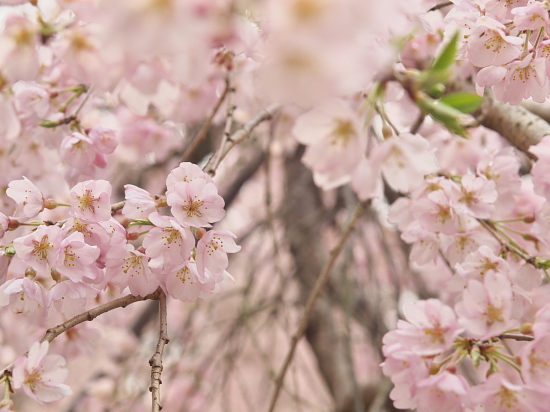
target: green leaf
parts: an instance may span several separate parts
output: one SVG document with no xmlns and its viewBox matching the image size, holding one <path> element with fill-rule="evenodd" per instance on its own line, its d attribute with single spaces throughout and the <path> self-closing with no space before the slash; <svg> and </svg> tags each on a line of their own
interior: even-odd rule
<svg viewBox="0 0 550 412">
<path fill-rule="evenodd" d="M 426 114 L 430 115 L 435 120 L 443 125 L 452 132 L 463 137 L 468 137 L 468 134 L 466 130 L 468 119 L 464 113 L 457 109 L 439 100 L 434 100 L 426 94 L 422 92 L 418 92 L 416 95 L 416 102 L 419 108 Z"/>
<path fill-rule="evenodd" d="M 444 71 L 451 67 L 454 62 L 458 47 L 459 34 L 457 31 L 453 36 L 444 48 L 439 55 L 434 61 L 430 70 L 433 71 Z"/>
<path fill-rule="evenodd" d="M 464 113 L 471 113 L 478 109 L 483 101 L 483 97 L 478 95 L 474 93 L 464 92 L 458 92 L 443 96 L 440 101 L 447 105 L 452 107 Z"/>
</svg>

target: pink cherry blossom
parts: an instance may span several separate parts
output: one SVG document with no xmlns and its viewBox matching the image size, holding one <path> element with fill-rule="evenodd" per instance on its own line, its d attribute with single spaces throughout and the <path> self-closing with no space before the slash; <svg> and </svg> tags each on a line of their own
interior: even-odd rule
<svg viewBox="0 0 550 412">
<path fill-rule="evenodd" d="M 525 379 L 526 383 L 530 385 L 536 386 L 545 390 L 548 388 L 548 384 L 550 377 L 550 334 L 546 334 L 537 337 L 534 341 L 530 342 L 520 350 L 519 355 L 521 361 L 522 375 Z"/>
<path fill-rule="evenodd" d="M 118 145 L 118 141 L 116 137 L 116 133 L 115 130 L 99 125 L 95 125 L 88 133 L 89 137 L 93 143 L 95 149 L 100 153 L 105 154 L 109 154 L 113 153 Z"/>
<path fill-rule="evenodd" d="M 429 143 L 421 136 L 408 133 L 402 133 L 402 134 L 385 139 L 380 145 L 373 149 L 370 159 L 375 164 L 379 164 L 383 176 L 390 186 L 396 190 L 405 193 L 413 189 L 422 181 L 424 176 L 430 173 L 437 171 L 437 167 L 434 154 L 429 147 Z"/>
<path fill-rule="evenodd" d="M 125 191 L 125 199 L 126 201 L 122 210 L 122 214 L 128 218 L 133 219 L 147 219 L 150 214 L 156 211 L 156 205 L 154 197 L 147 191 L 131 184 L 124 185 Z"/>
<path fill-rule="evenodd" d="M 69 165 L 78 169 L 82 169 L 92 165 L 96 156 L 95 148 L 91 139 L 81 133 L 74 132 L 70 135 L 65 137 L 61 144 L 60 151 L 62 159 Z"/>
<path fill-rule="evenodd" d="M 204 180 L 209 183 L 214 183 L 211 177 L 206 173 L 197 165 L 189 162 L 181 162 L 180 165 L 172 170 L 167 177 L 166 182 L 167 191 L 169 192 L 173 191 L 175 185 L 180 182 L 186 182 L 188 183 L 195 179 L 200 178 Z"/>
<path fill-rule="evenodd" d="M 398 321 L 397 329 L 395 332 L 399 337 L 399 341 L 413 351 L 421 355 L 434 355 L 442 352 L 450 348 L 453 342 L 455 337 L 461 333 L 462 329 L 457 322 L 454 311 L 437 299 L 430 299 L 425 301 L 419 301 L 406 305 L 403 309 L 407 322 L 403 321 Z"/>
<path fill-rule="evenodd" d="M 105 221 L 111 218 L 110 200 L 112 188 L 110 183 L 104 180 L 89 180 L 76 184 L 71 190 L 69 196 L 69 201 L 72 208 L 71 214 L 75 217 L 94 222 Z"/>
<path fill-rule="evenodd" d="M 541 27 L 548 27 L 548 13 L 542 3 L 533 3 L 523 7 L 516 7 L 511 11 L 514 16 L 514 24 L 517 30 L 535 30 Z"/>
<path fill-rule="evenodd" d="M 162 216 L 157 213 L 152 213 L 150 217 L 151 222 L 157 226 L 150 230 L 143 240 L 143 246 L 146 250 L 145 253 L 151 260 L 150 267 L 168 267 L 179 266 L 189 259 L 191 252 L 195 246 L 195 239 L 190 230 L 179 225 L 175 220 L 168 217 Z"/>
<path fill-rule="evenodd" d="M 9 305 L 10 309 L 13 313 L 29 316 L 35 313 L 39 306 L 45 309 L 45 290 L 43 286 L 26 277 L 9 280 L 0 287 L 0 306 L 5 306 Z"/>
<path fill-rule="evenodd" d="M 167 203 L 171 208 L 171 212 L 178 222 L 185 227 L 211 227 L 209 223 L 216 222 L 222 219 L 225 214 L 224 208 L 224 201 L 222 197 L 218 195 L 217 189 L 215 185 L 203 179 L 197 178 L 187 183 L 185 182 L 176 183 L 172 191 L 167 194 Z"/>
<path fill-rule="evenodd" d="M 11 87 L 14 94 L 14 106 L 20 118 L 25 125 L 29 126 L 33 125 L 46 117 L 50 108 L 50 100 L 48 92 L 45 87 L 35 82 L 30 82 L 18 81 Z"/>
<path fill-rule="evenodd" d="M 23 16 L 12 15 L 7 18 L 3 32 L 0 38 L 0 65 L 2 68 L 3 75 L 12 81 L 23 80 L 34 80 L 39 70 L 39 59 L 37 47 L 39 40 L 39 28 L 36 19 L 34 22 Z"/>
<path fill-rule="evenodd" d="M 21 180 L 15 180 L 10 182 L 6 191 L 6 194 L 16 202 L 17 206 L 13 216 L 14 217 L 19 219 L 24 218 L 30 219 L 36 217 L 44 208 L 44 197 L 42 193 L 30 180 L 25 177 Z"/>
<path fill-rule="evenodd" d="M 492 65 L 497 66 L 507 63 L 517 58 L 521 55 L 521 46 L 523 42 L 519 37 L 506 35 L 506 27 L 501 23 L 489 17 L 484 17 L 477 21 L 477 26 L 472 32 L 468 39 L 468 56 L 472 64 L 479 67 L 484 67 Z"/>
<path fill-rule="evenodd" d="M 31 347 L 27 356 L 20 356 L 15 362 L 12 374 L 13 376 L 13 384 L 16 389 L 22 388 L 27 395 L 41 404 L 44 402 L 52 402 L 72 394 L 71 389 L 66 385 L 62 383 L 66 379 L 68 372 L 65 367 L 65 359 L 59 355 L 47 355 L 49 346 L 48 342 L 35 342 Z"/>
<path fill-rule="evenodd" d="M 445 371 L 429 377 L 417 383 L 417 390 L 415 396 L 418 410 L 424 412 L 461 412 L 465 410 L 464 405 L 469 390 L 469 386 L 465 378 L 460 375 L 454 374 Z"/>
<path fill-rule="evenodd" d="M 475 280 L 470 280 L 463 294 L 463 300 L 456 305 L 456 313 L 458 314 L 460 324 L 464 327 L 475 337 L 481 339 L 487 339 L 491 337 L 496 336 L 508 329 L 512 328 L 515 324 L 511 317 L 512 311 L 512 287 L 510 282 L 506 276 L 491 271 L 485 274 L 483 283 Z"/>
<path fill-rule="evenodd" d="M 112 247 L 106 257 L 106 280 L 121 290 L 129 286 L 131 294 L 142 296 L 152 293 L 159 285 L 159 280 L 152 272 L 148 265 L 149 258 L 144 254 L 138 251 L 131 244 L 125 244 Z"/>
<path fill-rule="evenodd" d="M 96 246 L 92 246 L 85 243 L 83 234 L 79 232 L 72 232 L 61 241 L 57 258 L 54 268 L 61 274 L 67 277 L 74 282 L 81 282 L 84 277 L 92 280 L 98 277 L 98 269 L 95 263 L 100 254 L 100 249 Z"/>
<path fill-rule="evenodd" d="M 88 298 L 94 298 L 99 291 L 84 283 L 76 283 L 68 280 L 66 281 L 59 282 L 50 289 L 47 297 L 48 307 L 54 306 L 57 311 L 68 318 L 75 316 L 85 311 Z"/>
<path fill-rule="evenodd" d="M 546 412 L 550 406 L 550 400 L 545 392 L 540 391 L 526 385 L 512 383 L 500 373 L 494 373 L 482 384 L 471 388 L 470 395 L 472 405 L 482 405 L 484 412 Z"/>
<path fill-rule="evenodd" d="M 483 177 L 476 177 L 473 173 L 468 173 L 463 176 L 461 181 L 460 190 L 452 190 L 451 195 L 452 203 L 458 213 L 465 214 L 469 214 L 474 217 L 483 219 L 487 219 L 494 211 L 495 207 L 493 203 L 496 201 L 498 194 L 495 188 L 495 183 Z"/>
<path fill-rule="evenodd" d="M 536 102 L 543 103 L 549 95 L 549 82 L 546 75 L 546 67 L 544 59 L 539 57 L 535 57 L 533 53 L 530 53 L 521 60 L 516 60 L 509 63 L 505 66 L 507 71 L 504 80 L 493 86 L 493 90 L 496 98 L 501 101 L 515 105 L 519 104 L 522 100 L 530 97 Z"/>
<path fill-rule="evenodd" d="M 366 142 L 362 134 L 362 129 L 358 115 L 345 100 L 331 100 L 300 116 L 296 121 L 292 133 L 300 143 L 307 145 L 306 151 L 302 159 L 303 163 L 313 170 L 315 183 L 326 190 L 342 185 L 350 181 L 353 172 L 363 158 Z"/>
<path fill-rule="evenodd" d="M 412 213 L 419 221 L 422 226 L 426 229 L 435 232 L 440 232 L 449 235 L 454 235 L 458 230 L 459 225 L 456 212 L 452 206 L 449 192 L 442 190 L 437 190 L 427 195 L 427 197 L 414 202 L 411 207 Z"/>
<path fill-rule="evenodd" d="M 199 281 L 204 283 L 208 281 L 209 276 L 207 270 L 213 274 L 220 274 L 228 267 L 228 260 L 227 253 L 236 253 L 242 248 L 234 242 L 235 235 L 229 231 L 223 230 L 212 230 L 207 232 L 203 236 L 199 241 L 197 245 L 196 256 L 196 262 L 198 271 Z"/>
<path fill-rule="evenodd" d="M 471 280 L 478 280 L 482 281 L 484 277 L 487 273 L 497 273 L 506 278 L 510 267 L 505 260 L 497 256 L 487 245 L 482 245 L 475 252 L 471 253 L 465 258 L 463 262 L 456 265 L 457 274 L 463 277 L 466 281 Z"/>
<path fill-rule="evenodd" d="M 168 270 L 164 276 L 164 286 L 167 293 L 174 298 L 186 302 L 194 302 L 200 297 L 208 296 L 215 289 L 215 281 L 210 279 L 206 282 L 201 282 L 195 262 L 187 260 L 183 264 Z"/>
<path fill-rule="evenodd" d="M 60 250 L 62 237 L 61 229 L 57 226 L 49 226 L 41 225 L 33 232 L 27 235 L 17 238 L 13 242 L 16 253 L 19 258 L 28 265 L 40 273 L 44 273 L 53 268 L 56 262 L 58 251 Z"/>
</svg>

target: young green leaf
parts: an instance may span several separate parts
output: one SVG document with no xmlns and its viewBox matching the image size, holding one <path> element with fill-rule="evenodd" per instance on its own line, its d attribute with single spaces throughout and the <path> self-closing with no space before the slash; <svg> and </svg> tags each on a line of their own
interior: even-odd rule
<svg viewBox="0 0 550 412">
<path fill-rule="evenodd" d="M 474 93 L 464 92 L 458 92 L 443 96 L 439 101 L 458 110 L 464 113 L 471 113 L 478 109 L 483 101 L 483 97 L 478 95 Z"/>
</svg>

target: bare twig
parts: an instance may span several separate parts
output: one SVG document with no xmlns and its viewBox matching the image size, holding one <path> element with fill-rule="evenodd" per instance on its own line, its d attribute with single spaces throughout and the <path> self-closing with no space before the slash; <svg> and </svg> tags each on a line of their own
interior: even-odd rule
<svg viewBox="0 0 550 412">
<path fill-rule="evenodd" d="M 101 315 L 117 308 L 124 307 L 136 302 L 148 300 L 154 300 L 158 299 L 161 292 L 160 288 L 154 292 L 145 296 L 141 296 L 127 295 L 109 302 L 105 303 L 76 316 L 61 324 L 47 330 L 44 336 L 40 341 L 41 343 L 46 341 L 51 342 L 58 336 L 81 323 L 94 320 L 96 318 Z M 2 370 L 4 374 L 8 370 L 10 370 L 13 366 L 13 362 Z M 26 356 L 28 352 L 22 355 Z"/>
<path fill-rule="evenodd" d="M 534 340 L 534 336 L 522 334 L 512 333 L 504 333 L 498 336 L 498 338 L 502 340 L 505 339 L 512 339 L 518 341 L 530 341 Z"/>
<path fill-rule="evenodd" d="M 194 137 L 185 150 L 181 158 L 181 162 L 189 161 L 192 154 L 206 137 L 212 123 L 213 119 L 217 113 L 225 99 L 230 89 L 230 85 L 228 80 L 226 80 L 226 85 L 216 104 L 212 110 L 209 115 L 205 120 L 200 130 Z"/>
<path fill-rule="evenodd" d="M 283 365 L 276 379 L 276 386 L 270 404 L 269 411 L 273 412 L 282 387 L 285 376 L 294 356 L 296 349 L 298 343 L 303 336 L 306 329 L 315 304 L 329 277 L 330 272 L 345 243 L 352 232 L 357 221 L 362 216 L 370 202 L 362 202 L 356 208 L 349 222 L 340 237 L 335 247 L 330 253 L 329 259 L 325 264 L 308 298 L 305 309 L 300 321 L 298 328 L 291 341 L 291 345 L 287 354 Z"/>
<path fill-rule="evenodd" d="M 271 119 L 280 106 L 274 104 L 261 112 L 248 122 L 241 128 L 235 132 L 228 138 L 224 138 L 223 142 L 220 146 L 217 152 L 213 154 L 204 168 L 205 172 L 212 176 L 214 176 L 219 165 L 231 149 L 235 146 L 248 138 L 253 130 L 260 124 L 265 121 Z"/>
<path fill-rule="evenodd" d="M 149 361 L 151 368 L 151 385 L 149 389 L 152 395 L 152 412 L 159 412 L 162 408 L 160 398 L 161 373 L 163 369 L 162 360 L 165 345 L 169 342 L 167 331 L 167 314 L 166 295 L 163 291 L 159 291 L 159 318 L 160 322 L 159 331 L 159 336 L 155 352 Z"/>
</svg>

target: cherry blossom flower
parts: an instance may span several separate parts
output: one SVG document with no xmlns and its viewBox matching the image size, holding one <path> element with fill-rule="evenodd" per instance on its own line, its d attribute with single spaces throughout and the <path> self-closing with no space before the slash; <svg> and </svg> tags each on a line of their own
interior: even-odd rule
<svg viewBox="0 0 550 412">
<path fill-rule="evenodd" d="M 12 373 L 13 377 L 13 384 L 16 389 L 22 388 L 27 395 L 41 404 L 44 402 L 52 402 L 72 394 L 71 389 L 66 385 L 62 383 L 66 378 L 68 373 L 65 367 L 65 359 L 59 355 L 47 355 L 49 346 L 48 342 L 35 342 L 31 347 L 27 356 L 21 356 L 15 361 Z"/>
<path fill-rule="evenodd" d="M 418 182 L 422 182 L 424 176 L 437 170 L 434 154 L 430 150 L 428 142 L 420 136 L 407 133 L 402 134 L 385 139 L 381 144 L 374 148 L 370 156 L 372 162 L 379 165 L 384 178 L 393 189 L 405 193 L 415 188 Z"/>
<path fill-rule="evenodd" d="M 487 339 L 493 336 L 496 336 L 508 329 L 512 328 L 515 323 L 512 319 L 512 289 L 511 284 L 507 277 L 491 271 L 485 274 L 483 283 L 475 280 L 470 280 L 463 294 L 463 300 L 456 305 L 456 312 L 459 316 L 459 322 L 464 327 L 475 337 L 481 339 Z"/>
<path fill-rule="evenodd" d="M 150 214 L 156 211 L 156 205 L 154 197 L 147 191 L 131 184 L 124 185 L 125 191 L 125 199 L 126 201 L 122 210 L 122 214 L 128 218 L 133 219 L 147 219 Z"/>
<path fill-rule="evenodd" d="M 216 282 L 212 279 L 208 279 L 205 283 L 200 281 L 198 271 L 195 262 L 188 260 L 182 264 L 167 271 L 163 278 L 164 287 L 167 293 L 174 298 L 186 302 L 195 302 L 199 297 L 203 298 L 208 295 L 214 290 Z"/>
<path fill-rule="evenodd" d="M 36 20 L 34 22 L 23 16 L 12 15 L 7 18 L 3 32 L 0 38 L 0 63 L 3 75 L 12 81 L 23 80 L 33 80 L 37 75 L 39 68 L 39 58 L 37 48 L 39 41 L 39 29 Z"/>
<path fill-rule="evenodd" d="M 507 262 L 500 257 L 496 256 L 492 249 L 485 245 L 481 245 L 475 252 L 469 254 L 463 262 L 456 265 L 457 274 L 464 278 L 466 281 L 471 280 L 477 280 L 482 281 L 484 277 L 487 273 L 498 273 L 502 276 L 506 277 L 509 270 L 509 266 Z"/>
<path fill-rule="evenodd" d="M 415 398 L 418 410 L 425 412 L 438 412 L 442 411 L 449 412 L 460 412 L 464 411 L 464 405 L 463 401 L 465 400 L 469 390 L 469 386 L 464 377 L 444 371 L 438 374 L 433 375 L 417 383 Z"/>
<path fill-rule="evenodd" d="M 33 232 L 27 235 L 18 238 L 12 241 L 17 255 L 20 259 L 39 273 L 44 273 L 55 266 L 58 252 L 61 246 L 62 235 L 61 230 L 58 226 L 49 226 L 41 225 Z"/>
<path fill-rule="evenodd" d="M 411 207 L 413 216 L 417 218 L 422 226 L 428 230 L 435 232 L 440 232 L 449 235 L 454 235 L 458 229 L 458 221 L 456 212 L 452 206 L 448 192 L 443 190 L 438 190 L 428 194 L 425 198 L 415 201 Z"/>
<path fill-rule="evenodd" d="M 228 260 L 227 253 L 233 253 L 237 252 L 242 248 L 234 242 L 235 235 L 229 231 L 223 230 L 212 230 L 207 232 L 203 236 L 198 243 L 196 251 L 196 262 L 198 271 L 199 281 L 204 283 L 208 281 L 209 276 L 207 270 L 213 274 L 220 274 L 228 267 Z"/>
<path fill-rule="evenodd" d="M 93 164 L 96 156 L 95 148 L 91 139 L 81 133 L 74 132 L 70 135 L 65 137 L 61 144 L 60 151 L 62 159 L 69 165 L 75 168 L 80 169 L 88 167 Z"/>
<path fill-rule="evenodd" d="M 16 210 L 13 215 L 14 218 L 21 219 L 25 218 L 30 219 L 36 217 L 44 208 L 44 197 L 42 193 L 30 180 L 25 177 L 21 180 L 15 180 L 10 182 L 5 193 L 17 203 Z"/>
<path fill-rule="evenodd" d="M 106 259 L 106 277 L 107 281 L 116 286 L 121 290 L 129 286 L 131 294 L 142 296 L 152 293 L 159 285 L 159 281 L 157 277 L 153 275 L 151 269 L 148 265 L 149 258 L 144 254 L 138 251 L 130 244 L 114 246 L 108 253 Z"/>
<path fill-rule="evenodd" d="M 468 173 L 462 176 L 460 190 L 456 190 L 451 191 L 451 200 L 456 211 L 461 214 L 469 214 L 474 217 L 482 219 L 487 219 L 494 211 L 495 207 L 493 203 L 496 201 L 498 194 L 495 188 L 495 183 L 484 178 L 478 177 L 471 173 Z"/>
<path fill-rule="evenodd" d="M 203 179 L 208 183 L 214 183 L 211 177 L 201 169 L 198 165 L 188 162 L 181 162 L 180 165 L 172 170 L 167 177 L 166 182 L 167 192 L 173 191 L 175 185 L 180 182 L 186 182 L 188 183 L 195 179 L 199 178 Z"/>
<path fill-rule="evenodd" d="M 545 392 L 535 389 L 526 385 L 512 383 L 500 373 L 494 373 L 488 377 L 486 382 L 471 388 L 470 393 L 472 405 L 481 404 L 484 412 L 546 412 L 550 406 L 550 400 Z"/>
<path fill-rule="evenodd" d="M 109 154 L 113 153 L 118 145 L 118 141 L 116 137 L 116 132 L 112 129 L 99 125 L 95 125 L 97 126 L 92 127 L 88 133 L 89 137 L 93 143 L 95 149 L 100 153 L 105 154 Z"/>
<path fill-rule="evenodd" d="M 39 306 L 46 307 L 45 302 L 45 290 L 43 286 L 26 277 L 9 280 L 0 287 L 0 306 L 5 306 L 9 305 L 10 309 L 13 313 L 29 316 L 36 312 Z"/>
<path fill-rule="evenodd" d="M 525 382 L 530 385 L 536 386 L 544 390 L 548 389 L 548 383 L 550 379 L 550 334 L 546 334 L 537 337 L 534 341 L 530 342 L 522 348 L 518 354 L 521 360 L 522 375 L 525 379 Z"/>
<path fill-rule="evenodd" d="M 199 178 L 188 182 L 181 182 L 175 184 L 172 191 L 167 194 L 167 204 L 171 207 L 171 211 L 173 215 L 180 224 L 186 227 L 211 227 L 209 223 L 216 222 L 222 219 L 225 214 L 224 208 L 224 201 L 222 197 L 218 195 L 217 189 L 215 185 Z"/>
<path fill-rule="evenodd" d="M 502 65 L 511 61 L 517 58 L 521 55 L 521 46 L 523 41 L 520 37 L 506 35 L 506 27 L 501 23 L 489 17 L 483 17 L 478 20 L 474 29 L 468 39 L 468 56 L 472 64 L 479 67 L 496 66 Z"/>
<path fill-rule="evenodd" d="M 14 94 L 14 106 L 19 116 L 19 118 L 25 125 L 30 126 L 46 117 L 50 109 L 50 100 L 48 92 L 45 87 L 35 82 L 18 81 L 11 87 Z"/>
<path fill-rule="evenodd" d="M 423 301 L 419 301 L 406 305 L 403 309 L 407 321 L 398 321 L 397 328 L 394 332 L 396 337 L 404 345 L 416 353 L 422 355 L 434 355 L 442 352 L 450 348 L 454 340 L 463 330 L 457 322 L 454 311 L 437 299 L 430 299 Z"/>
<path fill-rule="evenodd" d="M 516 29 L 521 30 L 535 30 L 541 27 L 548 27 L 548 13 L 542 3 L 533 3 L 523 7 L 515 7 L 511 12 L 514 16 L 514 24 Z"/>
<path fill-rule="evenodd" d="M 88 298 L 94 298 L 99 291 L 84 283 L 75 283 L 71 281 L 62 281 L 53 286 L 50 290 L 47 297 L 47 306 L 49 307 L 54 306 L 58 312 L 64 315 L 68 318 L 75 316 L 85 311 L 85 308 Z"/>
<path fill-rule="evenodd" d="M 74 217 L 94 222 L 105 221 L 111 218 L 110 200 L 112 188 L 110 183 L 104 180 L 90 180 L 78 183 L 71 189 L 69 196 L 69 201 L 72 208 L 71 213 Z"/>
<path fill-rule="evenodd" d="M 343 100 L 331 100 L 300 116 L 296 121 L 292 133 L 300 143 L 308 145 L 302 160 L 314 173 L 314 180 L 316 184 L 326 190 L 339 186 L 350 181 L 353 172 L 363 158 L 366 142 L 362 134 L 362 130 L 359 118 L 355 111 L 351 109 L 348 103 Z"/>
<path fill-rule="evenodd" d="M 493 90 L 496 98 L 501 101 L 513 105 L 519 104 L 522 100 L 530 97 L 536 102 L 543 103 L 549 95 L 549 82 L 546 75 L 546 65 L 544 59 L 540 57 L 535 57 L 533 53 L 530 53 L 521 60 L 514 60 L 506 65 L 506 74 L 502 80 L 493 86 Z"/>
<path fill-rule="evenodd" d="M 81 282 L 84 277 L 92 280 L 98 277 L 98 267 L 94 264 L 100 254 L 100 249 L 96 246 L 92 246 L 85 243 L 83 234 L 79 232 L 72 232 L 61 241 L 56 261 L 54 267 L 59 273 L 67 277 L 74 282 Z"/>
<path fill-rule="evenodd" d="M 168 217 L 162 216 L 157 213 L 152 213 L 150 217 L 151 222 L 157 226 L 150 230 L 143 240 L 143 246 L 146 249 L 145 254 L 152 259 L 149 264 L 152 267 L 161 267 L 164 265 L 168 267 L 179 266 L 189 259 L 191 252 L 195 246 L 195 239 L 190 230 L 179 225 L 175 220 Z"/>
</svg>

